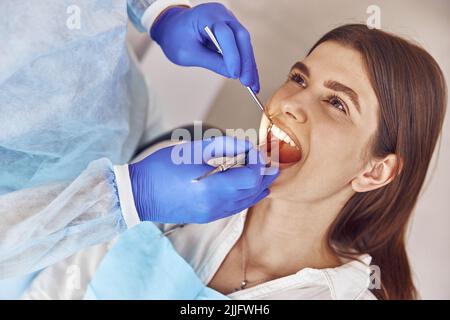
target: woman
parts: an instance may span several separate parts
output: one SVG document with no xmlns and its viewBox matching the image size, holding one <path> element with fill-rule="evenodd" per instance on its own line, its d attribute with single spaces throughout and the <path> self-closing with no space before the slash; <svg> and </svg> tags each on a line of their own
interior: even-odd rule
<svg viewBox="0 0 450 320">
<path fill-rule="evenodd" d="M 272 129 L 264 119 L 261 126 L 261 138 L 271 140 L 275 137 L 286 141 L 280 143 L 279 155 L 281 175 L 271 187 L 269 196 L 240 215 L 203 225 L 189 225 L 170 234 L 169 238 L 177 251 L 193 268 L 204 284 L 235 299 L 414 299 L 416 295 L 405 247 L 405 238 L 409 220 L 425 178 L 442 126 L 446 108 L 446 85 L 442 72 L 433 58 L 421 48 L 393 35 L 361 25 L 346 25 L 333 30 L 320 39 L 303 61 L 294 65 L 286 81 L 274 94 L 266 107 L 274 124 Z M 38 280 L 28 297 L 38 297 L 42 286 Z M 378 269 L 381 284 L 378 288 L 369 275 Z"/>
</svg>

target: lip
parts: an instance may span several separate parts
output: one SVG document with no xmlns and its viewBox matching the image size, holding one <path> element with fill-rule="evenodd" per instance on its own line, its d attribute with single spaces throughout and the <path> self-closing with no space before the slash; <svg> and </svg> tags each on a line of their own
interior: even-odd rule
<svg viewBox="0 0 450 320">
<path fill-rule="evenodd" d="M 296 163 L 279 163 L 272 161 L 272 163 L 271 164 L 276 167 L 279 167 L 281 169 L 285 169 L 293 167 L 298 164 Z"/>
</svg>

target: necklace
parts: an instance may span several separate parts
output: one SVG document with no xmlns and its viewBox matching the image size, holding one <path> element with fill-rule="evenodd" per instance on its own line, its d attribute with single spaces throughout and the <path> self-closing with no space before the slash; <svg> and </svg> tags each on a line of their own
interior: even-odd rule
<svg viewBox="0 0 450 320">
<path fill-rule="evenodd" d="M 242 236 L 241 251 L 242 263 L 242 267 L 243 275 L 239 288 L 236 288 L 235 291 L 238 291 L 246 289 L 249 285 L 253 286 L 271 279 L 271 277 L 265 277 L 261 279 L 250 281 L 247 278 L 247 256 L 245 248 L 246 242 L 245 232 Z"/>
</svg>

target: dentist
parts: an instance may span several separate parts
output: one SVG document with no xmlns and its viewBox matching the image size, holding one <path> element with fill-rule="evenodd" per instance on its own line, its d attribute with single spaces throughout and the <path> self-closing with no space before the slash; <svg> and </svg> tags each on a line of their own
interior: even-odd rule
<svg viewBox="0 0 450 320">
<path fill-rule="evenodd" d="M 0 173 L 0 279 L 21 276 L 48 266 L 86 247 L 107 241 L 141 221 L 151 221 L 167 223 L 204 223 L 227 217 L 249 207 L 268 195 L 268 188 L 277 175 L 261 176 L 262 164 L 251 165 L 212 177 L 194 185 L 191 180 L 212 169 L 206 163 L 208 156 L 199 164 L 173 164 L 171 148 L 162 149 L 136 164 L 116 165 L 130 162 L 137 149 L 159 133 L 157 110 L 147 111 L 152 104 L 143 80 L 127 50 L 125 42 L 127 15 L 138 30 L 148 33 L 161 47 L 168 59 L 179 65 L 203 67 L 227 77 L 239 79 L 244 85 L 259 91 L 259 78 L 248 32 L 222 4 L 207 3 L 191 8 L 188 2 L 181 0 L 81 0 L 69 1 L 79 11 L 79 26 L 71 27 L 66 20 L 67 2 L 58 0 L 13 2 L 9 0 L 0 2 L 0 10 L 6 17 L 0 24 L 0 38 L 4 43 L 0 52 Z M 251 143 L 223 137 L 210 140 L 190 142 L 186 145 L 192 153 L 215 149 L 214 156 L 231 156 L 252 150 Z M 202 28 L 207 24 L 212 28 L 224 51 L 223 57 L 215 52 Z"/>
</svg>

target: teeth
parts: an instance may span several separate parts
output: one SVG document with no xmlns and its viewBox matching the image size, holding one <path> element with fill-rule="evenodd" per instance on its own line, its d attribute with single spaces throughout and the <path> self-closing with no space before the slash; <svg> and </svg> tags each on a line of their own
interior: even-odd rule
<svg viewBox="0 0 450 320">
<path fill-rule="evenodd" d="M 281 140 L 287 143 L 293 147 L 296 147 L 296 145 L 290 137 L 283 131 L 279 128 L 277 126 L 273 125 L 271 130 L 272 134 L 280 140 Z"/>
</svg>

